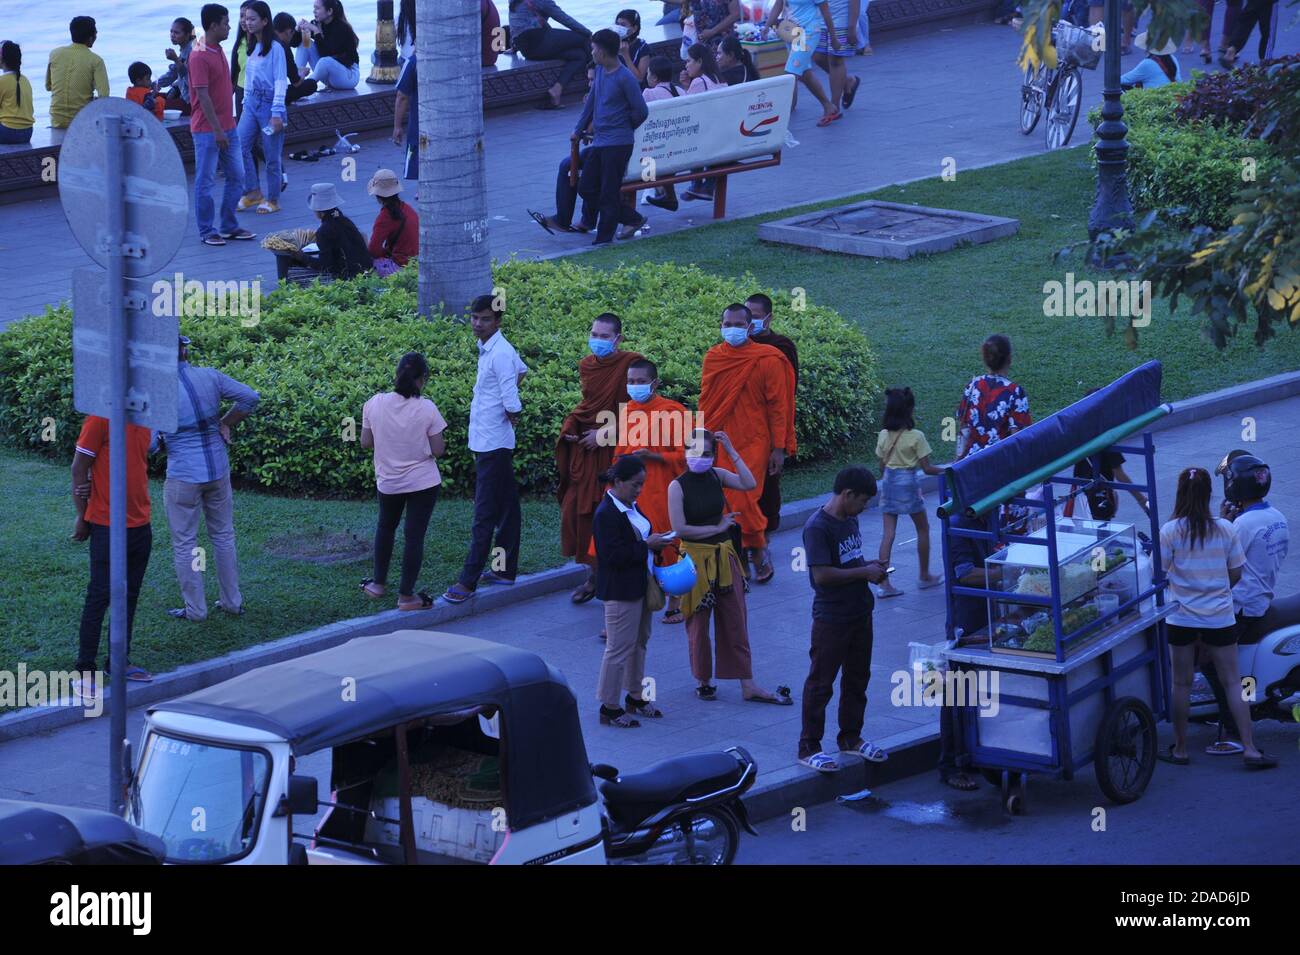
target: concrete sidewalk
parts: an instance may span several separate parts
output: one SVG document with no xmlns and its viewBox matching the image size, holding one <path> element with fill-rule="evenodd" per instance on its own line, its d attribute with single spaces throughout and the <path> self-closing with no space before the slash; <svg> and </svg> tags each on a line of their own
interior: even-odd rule
<svg viewBox="0 0 1300 955">
<path fill-rule="evenodd" d="M 1043 126 L 1026 138 L 1018 132 L 1020 73 L 1014 64 L 1020 36 L 1008 27 L 980 23 L 907 36 L 885 36 L 873 56 L 852 58 L 848 68 L 864 81 L 853 108 L 829 128 L 814 127 L 820 111 L 806 92 L 792 118 L 790 135 L 799 143 L 784 150 L 781 167 L 736 177 L 729 187 L 729 218 L 739 218 L 939 174 L 946 159 L 952 159 L 958 172 L 1044 152 Z M 557 113 L 526 110 L 492 115 L 486 123 L 487 199 L 490 250 L 496 259 L 547 257 L 589 250 L 591 237 L 544 234 L 524 210 L 553 211 L 556 168 L 568 151 L 568 135 L 578 116 L 576 103 Z M 70 234 L 58 199 L 51 198 L 0 206 L 0 262 L 9 281 L 0 308 L 0 328 L 71 296 L 71 270 L 91 263 Z M 368 236 L 377 206 L 364 187 L 376 168 L 403 169 L 403 152 L 380 135 L 364 140 L 359 154 L 311 163 L 284 160 L 291 182 L 278 215 L 242 214 L 240 221 L 258 234 L 317 224 L 304 203 L 311 182 L 334 181 L 344 199 L 344 209 Z M 252 280 L 260 274 L 264 293 L 276 285 L 273 257 L 253 241 L 213 248 L 200 245 L 191 211 L 186 241 L 163 275 L 202 281 Z M 685 202 L 675 215 L 643 205 L 653 235 L 711 223 L 711 202 Z M 1300 30 L 1285 16 L 1275 45 L 1279 56 L 1300 50 Z M 1101 103 L 1101 72 L 1084 73 L 1084 109 Z M 1090 141 L 1089 126 L 1082 118 L 1072 141 L 1079 146 Z M 1201 66 L 1197 57 L 1183 57 L 1184 73 Z M 356 159 L 354 178 L 345 179 L 344 160 Z M 407 183 L 406 199 L 415 202 L 415 183 Z M 1123 61 L 1130 69 L 1142 55 L 1135 52 Z"/>
<path fill-rule="evenodd" d="M 632 731 L 599 726 L 595 687 L 603 645 L 596 638 L 604 619 L 598 601 L 575 608 L 564 591 L 480 614 L 438 628 L 531 649 L 564 672 L 579 700 L 590 759 L 636 770 L 667 756 L 740 744 L 749 749 L 761 767 L 758 786 L 769 806 L 811 803 L 829 794 L 831 785 L 860 789 L 860 770 L 831 780 L 816 779 L 795 760 L 800 724 L 800 709 L 741 702 L 737 683 L 723 683 L 716 703 L 695 699 L 682 626 L 668 626 L 656 620 L 649 649 L 647 675 L 655 679 L 658 703 L 667 715 Z M 1231 447 L 1254 447 L 1273 467 L 1272 504 L 1300 521 L 1300 396 L 1156 433 L 1160 517 L 1169 518 L 1178 471 L 1190 465 L 1212 468 Z M 889 693 L 891 676 L 907 667 L 909 642 L 933 643 L 943 639 L 943 589 L 916 592 L 917 557 L 910 527 L 903 526 L 892 559 L 904 596 L 877 602 L 871 688 L 865 735 L 890 747 L 932 736 L 937 716 L 931 708 L 893 707 Z M 94 806 L 106 805 L 108 720 L 80 720 L 75 726 L 0 744 L 0 797 Z M 798 703 L 806 673 L 811 594 L 806 575 L 790 570 L 792 553 L 800 544 L 800 527 L 789 526 L 775 535 L 773 547 L 778 569 L 773 583 L 753 589 L 748 599 L 755 677 L 770 690 L 782 683 L 790 685 Z M 1300 560 L 1292 559 L 1279 577 L 1278 594 L 1300 590 Z M 880 532 L 879 511 L 867 511 L 862 521 L 868 554 L 877 549 Z M 328 779 L 328 755 L 303 760 L 301 770 Z M 1121 504 L 1120 519 L 1138 521 L 1143 515 L 1127 496 Z M 1241 437 L 1244 417 L 1254 418 L 1257 440 L 1253 446 Z M 129 737 L 136 740 L 142 721 L 141 709 L 128 713 Z M 826 745 L 833 745 L 836 702 L 829 705 Z M 932 541 L 938 553 L 938 534 L 932 527 Z"/>
</svg>

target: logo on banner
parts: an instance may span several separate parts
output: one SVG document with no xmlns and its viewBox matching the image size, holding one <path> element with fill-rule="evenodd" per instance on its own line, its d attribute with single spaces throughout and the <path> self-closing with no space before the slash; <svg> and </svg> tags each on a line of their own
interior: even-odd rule
<svg viewBox="0 0 1300 955">
<path fill-rule="evenodd" d="M 744 120 L 742 119 L 739 125 L 739 130 L 742 135 L 748 137 L 760 137 L 770 135 L 772 130 L 762 128 L 776 123 L 780 120 L 780 116 L 774 115 L 760 121 L 751 128 L 747 128 Z"/>
</svg>

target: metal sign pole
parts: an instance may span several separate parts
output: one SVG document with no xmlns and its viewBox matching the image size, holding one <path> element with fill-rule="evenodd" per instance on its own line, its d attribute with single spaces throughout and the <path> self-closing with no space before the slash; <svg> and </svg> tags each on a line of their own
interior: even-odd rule
<svg viewBox="0 0 1300 955">
<path fill-rule="evenodd" d="M 128 362 L 126 317 L 124 307 L 125 277 L 123 250 L 125 239 L 125 211 L 122 127 L 122 117 L 108 114 L 102 120 L 106 145 L 105 164 L 107 197 L 107 264 L 111 409 L 110 424 L 110 643 L 109 652 L 111 679 L 109 810 L 120 815 L 125 809 L 122 764 L 126 731 L 127 589 L 127 421 Z"/>
</svg>

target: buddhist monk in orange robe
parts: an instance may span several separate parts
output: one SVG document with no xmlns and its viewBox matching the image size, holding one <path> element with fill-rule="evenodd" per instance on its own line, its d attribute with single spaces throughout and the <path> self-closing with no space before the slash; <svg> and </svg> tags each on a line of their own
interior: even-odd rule
<svg viewBox="0 0 1300 955">
<path fill-rule="evenodd" d="M 749 335 L 751 314 L 746 306 L 733 303 L 722 313 L 721 330 L 724 340 L 705 354 L 699 404 L 706 429 L 726 432 L 758 482 L 755 490 L 744 492 L 727 489 L 726 497 L 742 532 L 742 547 L 758 550 L 756 583 L 770 581 L 774 569 L 767 548 L 767 518 L 759 505 L 768 471 L 781 472 L 786 457 L 797 451 L 794 423 L 795 380 L 792 365 L 777 348 L 752 341 Z M 731 460 L 720 449 L 719 466 L 727 467 Z"/>
<path fill-rule="evenodd" d="M 774 347 L 781 351 L 792 365 L 797 390 L 799 374 L 799 365 L 797 347 L 791 339 L 774 331 L 772 327 L 772 317 L 773 307 L 770 297 L 761 293 L 757 293 L 746 299 L 745 304 L 751 313 L 750 337 L 752 341 Z M 780 527 L 781 491 L 781 470 L 774 471 L 769 467 L 759 505 L 767 519 L 766 533 L 769 537 Z M 798 412 L 796 399 L 796 417 Z"/>
<path fill-rule="evenodd" d="M 611 313 L 604 313 L 593 320 L 588 342 L 592 353 L 583 358 L 579 365 L 582 400 L 564 420 L 554 453 L 559 482 L 557 493 L 561 508 L 561 553 L 588 566 L 588 578 L 571 596 L 574 603 L 584 603 L 594 596 L 594 558 L 591 548 L 591 525 L 594 511 L 605 491 L 599 477 L 611 464 L 617 442 L 616 427 L 619 408 L 628 401 L 626 386 L 628 365 L 642 357 L 638 353 L 621 350 L 621 318 Z"/>
</svg>

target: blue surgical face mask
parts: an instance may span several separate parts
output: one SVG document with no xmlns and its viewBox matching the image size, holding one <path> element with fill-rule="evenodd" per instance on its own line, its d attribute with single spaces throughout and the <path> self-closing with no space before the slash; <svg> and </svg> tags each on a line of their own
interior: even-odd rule
<svg viewBox="0 0 1300 955">
<path fill-rule="evenodd" d="M 615 343 L 611 340 L 601 339 L 591 337 L 588 342 L 590 350 L 596 357 L 601 358 L 605 357 L 612 353 L 615 347 Z"/>
<path fill-rule="evenodd" d="M 750 334 L 753 335 L 761 334 L 763 332 L 766 325 L 766 319 L 755 318 L 751 320 Z"/>
<path fill-rule="evenodd" d="M 630 399 L 638 403 L 645 403 L 650 399 L 652 392 L 652 385 L 648 384 L 634 384 L 626 386 Z"/>
<path fill-rule="evenodd" d="M 721 334 L 724 341 L 728 344 L 734 347 L 739 347 L 743 345 L 747 342 L 749 333 L 748 328 L 730 326 L 721 328 Z"/>
</svg>

